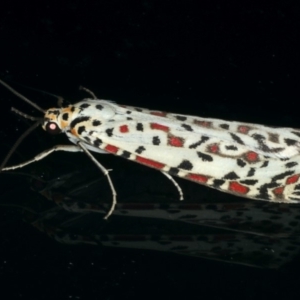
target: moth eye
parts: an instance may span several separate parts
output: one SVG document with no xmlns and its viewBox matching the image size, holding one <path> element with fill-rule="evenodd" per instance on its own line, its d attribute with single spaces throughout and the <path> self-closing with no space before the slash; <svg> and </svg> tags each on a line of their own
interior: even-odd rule
<svg viewBox="0 0 300 300">
<path fill-rule="evenodd" d="M 46 131 L 49 133 L 54 135 L 57 134 L 61 133 L 61 130 L 57 124 L 53 122 L 50 122 L 46 124 Z"/>
</svg>

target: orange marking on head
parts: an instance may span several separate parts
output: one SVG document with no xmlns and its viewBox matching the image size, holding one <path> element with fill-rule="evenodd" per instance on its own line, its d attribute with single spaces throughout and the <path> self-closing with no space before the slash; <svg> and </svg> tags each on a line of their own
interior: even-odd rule
<svg viewBox="0 0 300 300">
<path fill-rule="evenodd" d="M 77 132 L 75 128 L 73 128 L 72 127 L 71 132 L 74 136 L 78 137 L 78 136 Z"/>
<path fill-rule="evenodd" d="M 62 120 L 60 123 L 60 128 L 62 129 L 66 128 L 69 124 L 69 122 Z"/>
<path fill-rule="evenodd" d="M 71 107 L 69 106 L 67 107 L 66 107 L 62 109 L 62 113 L 73 113 L 71 111 Z"/>
</svg>

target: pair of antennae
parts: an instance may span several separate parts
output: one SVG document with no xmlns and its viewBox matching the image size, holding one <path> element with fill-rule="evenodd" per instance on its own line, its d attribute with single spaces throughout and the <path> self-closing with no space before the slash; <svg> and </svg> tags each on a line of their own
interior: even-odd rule
<svg viewBox="0 0 300 300">
<path fill-rule="evenodd" d="M 31 116 L 22 112 L 21 112 L 13 107 L 12 106 L 11 110 L 16 113 L 24 117 L 33 121 L 37 121 L 31 127 L 26 130 L 16 142 L 11 149 L 0 166 L 0 172 L 4 167 L 9 159 L 20 144 L 31 132 L 41 124 L 43 123 L 44 119 L 45 118 L 39 118 Z M 18 92 L 6 83 L 0 79 L 0 84 L 2 85 L 10 91 L 15 95 L 29 104 L 33 107 L 40 111 L 44 114 L 47 112 L 43 109 L 33 102 Z M 81 86 L 80 85 L 80 90 L 83 90 L 89 94 L 94 98 L 92 99 L 97 99 L 97 98 L 93 92 L 88 89 Z M 62 106 L 62 102 L 63 100 L 61 97 L 51 94 L 50 95 L 58 98 L 58 102 L 59 106 Z"/>
<path fill-rule="evenodd" d="M 6 83 L 0 79 L 0 84 L 1 84 L 9 90 L 18 97 L 28 103 L 35 108 L 43 113 L 47 112 L 46 111 L 30 100 L 18 92 Z"/>
<path fill-rule="evenodd" d="M 16 113 L 24 117 L 33 121 L 36 121 L 30 128 L 26 130 L 16 142 L 6 156 L 4 160 L 0 166 L 0 172 L 4 167 L 9 159 L 23 140 L 36 128 L 41 124 L 43 123 L 44 119 L 31 116 L 20 111 L 12 107 L 11 110 Z M 43 113 L 47 112 L 46 111 L 21 94 L 19 93 L 11 87 L 6 83 L 0 79 L 0 84 L 1 84 L 15 95 L 21 99 L 28 103 L 35 108 Z"/>
</svg>

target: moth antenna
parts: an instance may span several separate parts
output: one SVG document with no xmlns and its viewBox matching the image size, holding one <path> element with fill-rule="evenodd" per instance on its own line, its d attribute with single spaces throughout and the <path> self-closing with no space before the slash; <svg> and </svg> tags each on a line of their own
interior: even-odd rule
<svg viewBox="0 0 300 300">
<path fill-rule="evenodd" d="M 56 97 L 58 98 L 57 103 L 58 107 L 61 107 L 59 108 L 63 107 L 64 98 L 59 96 Z"/>
<path fill-rule="evenodd" d="M 0 167 L 0 172 L 4 167 L 9 159 L 15 151 L 20 144 L 24 139 L 26 137 L 37 127 L 42 123 L 43 119 L 40 119 L 24 132 L 20 137 L 15 143 L 14 145 L 8 153 L 4 160 L 3 161 Z"/>
<path fill-rule="evenodd" d="M 27 119 L 29 119 L 33 121 L 40 121 L 44 119 L 42 118 L 34 117 L 24 113 L 18 110 L 13 107 L 12 106 L 11 111 L 12 111 L 17 114 Z"/>
<path fill-rule="evenodd" d="M 96 95 L 90 90 L 82 86 L 81 87 L 80 85 L 79 90 L 82 90 L 86 92 L 92 96 L 94 98 L 92 99 L 97 99 Z"/>
<path fill-rule="evenodd" d="M 33 102 L 21 94 L 16 91 L 16 90 L 11 87 L 6 83 L 0 79 L 0 84 L 1 84 L 9 90 L 15 95 L 29 104 L 35 108 L 43 113 L 47 112 L 43 109 Z"/>
</svg>

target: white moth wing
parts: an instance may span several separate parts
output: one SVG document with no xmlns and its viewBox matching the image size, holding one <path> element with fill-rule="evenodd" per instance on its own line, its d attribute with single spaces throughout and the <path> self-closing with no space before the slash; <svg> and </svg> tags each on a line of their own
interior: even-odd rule
<svg viewBox="0 0 300 300">
<path fill-rule="evenodd" d="M 261 125 L 220 120 L 181 115 L 119 105 L 103 100 L 95 100 L 90 102 L 101 104 L 102 108 L 96 111 L 92 107 L 82 110 L 81 116 L 90 116 L 86 122 L 79 121 L 81 129 L 78 138 L 95 151 L 99 149 L 135 161 L 171 174 L 211 186 L 218 189 L 250 198 L 268 200 L 279 202 L 300 202 L 300 196 L 297 183 L 300 176 L 299 155 L 300 131 L 292 128 L 274 128 Z M 96 120 L 97 126 L 93 125 Z"/>
<path fill-rule="evenodd" d="M 159 111 L 152 111 L 147 109 L 134 107 L 123 107 L 112 103 L 108 103 L 113 106 L 115 113 L 113 120 L 122 122 L 126 125 L 126 118 L 131 117 L 133 122 L 146 124 L 157 123 L 169 127 L 172 134 L 176 134 L 184 136 L 187 145 L 203 136 L 216 139 L 216 141 L 221 142 L 221 147 L 225 147 L 228 144 L 235 144 L 238 148 L 252 150 L 259 154 L 277 158 L 290 158 L 300 153 L 300 130 L 291 128 L 272 127 L 256 124 L 222 120 L 221 119 L 203 118 L 195 116 L 189 116 L 170 113 L 166 113 L 163 117 L 158 115 L 163 113 Z M 149 144 L 151 144 L 150 138 L 153 132 L 150 127 L 143 131 L 144 139 Z M 133 131 L 126 135 L 126 138 L 137 141 L 136 136 L 140 134 Z M 185 124 L 191 126 L 192 131 L 188 131 L 184 126 Z M 179 119 L 185 119 L 183 122 Z M 240 140 L 243 144 L 239 143 Z"/>
</svg>

